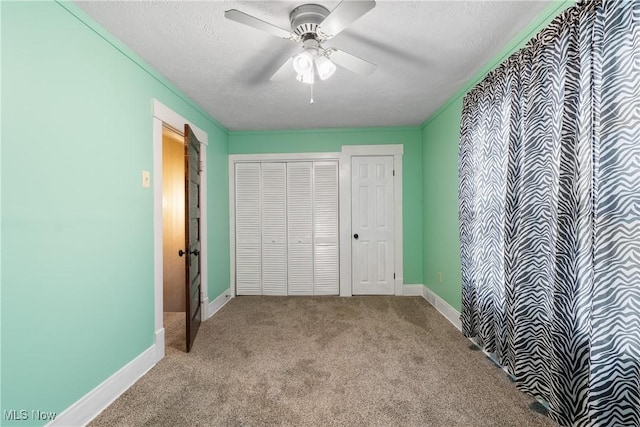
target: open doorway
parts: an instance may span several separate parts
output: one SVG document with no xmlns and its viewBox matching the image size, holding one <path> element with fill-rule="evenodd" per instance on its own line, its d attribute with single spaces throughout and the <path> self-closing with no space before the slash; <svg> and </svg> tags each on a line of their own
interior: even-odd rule
<svg viewBox="0 0 640 427">
<path fill-rule="evenodd" d="M 162 132 L 162 202 L 163 256 L 163 320 L 165 331 L 165 352 L 169 353 L 173 351 L 186 351 L 185 338 L 186 327 L 185 322 L 186 298 L 185 289 L 185 260 L 179 256 L 179 251 L 184 247 L 185 233 L 184 135 L 179 131 L 163 123 Z"/>
<path fill-rule="evenodd" d="M 190 297 L 185 296 L 185 307 L 189 312 L 189 316 L 183 311 L 183 319 L 177 325 L 178 332 L 184 339 L 185 344 L 180 351 L 185 351 L 187 337 L 191 346 L 196 335 L 198 325 L 207 318 L 211 309 L 206 285 L 208 276 L 207 261 L 207 239 L 200 240 L 198 236 L 207 236 L 207 162 L 199 159 L 207 159 L 208 134 L 154 98 L 153 105 L 153 204 L 154 218 L 153 222 L 154 238 L 154 321 L 155 333 L 154 346 L 156 363 L 165 356 L 166 347 L 164 343 L 171 340 L 165 340 L 165 329 L 172 328 L 174 324 L 164 318 L 165 311 L 164 298 L 164 262 L 163 214 L 165 202 L 163 196 L 163 134 L 166 128 L 173 131 L 175 138 L 180 138 L 183 150 L 182 161 L 186 163 L 188 153 L 189 165 L 189 193 L 185 191 L 183 207 L 193 213 L 193 220 L 198 224 L 193 224 L 189 220 L 189 229 L 199 231 L 195 240 L 190 237 L 188 244 L 186 237 L 192 234 L 186 232 L 187 224 L 185 211 L 185 237 L 184 242 L 188 248 L 189 262 L 184 257 L 185 270 L 189 264 L 189 272 L 196 277 L 190 281 Z M 180 185 L 187 185 L 187 174 L 185 169 Z M 191 201 L 197 201 L 198 206 L 193 207 Z M 188 151 L 184 144 L 189 140 Z M 183 270 L 186 282 L 187 271 Z M 182 287 L 186 294 L 187 287 Z M 179 314 L 174 317 L 178 319 Z"/>
</svg>

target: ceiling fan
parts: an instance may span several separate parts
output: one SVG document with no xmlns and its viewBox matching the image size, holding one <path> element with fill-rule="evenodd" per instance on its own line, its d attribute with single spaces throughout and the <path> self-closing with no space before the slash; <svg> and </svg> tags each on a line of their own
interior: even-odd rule
<svg viewBox="0 0 640 427">
<path fill-rule="evenodd" d="M 323 43 L 335 36 L 374 7 L 376 1 L 352 1 L 344 0 L 335 7 L 331 12 L 323 6 L 316 4 L 304 4 L 293 9 L 290 13 L 291 32 L 235 9 L 228 10 L 224 13 L 226 18 L 266 32 L 276 36 L 302 44 L 301 52 L 291 57 L 271 76 L 270 80 L 275 81 L 284 80 L 295 72 L 298 80 L 304 83 L 313 84 L 316 79 L 325 80 L 331 77 L 336 70 L 336 64 L 359 75 L 369 75 L 375 71 L 376 65 L 350 54 L 332 47 L 324 47 Z"/>
</svg>

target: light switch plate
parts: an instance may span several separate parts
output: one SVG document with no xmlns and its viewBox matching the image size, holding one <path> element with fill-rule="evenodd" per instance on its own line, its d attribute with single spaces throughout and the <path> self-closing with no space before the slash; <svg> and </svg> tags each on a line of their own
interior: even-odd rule
<svg viewBox="0 0 640 427">
<path fill-rule="evenodd" d="M 142 171 L 142 186 L 145 188 L 149 188 L 150 186 L 150 172 L 148 171 Z"/>
</svg>

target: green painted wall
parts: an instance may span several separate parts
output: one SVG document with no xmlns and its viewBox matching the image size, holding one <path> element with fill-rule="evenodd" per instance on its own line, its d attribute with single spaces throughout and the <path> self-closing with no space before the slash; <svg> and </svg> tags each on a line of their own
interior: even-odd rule
<svg viewBox="0 0 640 427">
<path fill-rule="evenodd" d="M 1 174 L 2 232 L 1 310 L 2 346 L 1 409 L 61 412 L 147 349 L 154 341 L 153 228 L 153 189 L 141 187 L 141 170 L 152 171 L 152 98 L 158 99 L 208 133 L 209 241 L 209 295 L 212 300 L 229 286 L 227 131 L 72 5 L 50 2 L 1 2 L 2 69 L 2 143 Z M 29 420 L 18 425 L 44 424 Z"/>
<path fill-rule="evenodd" d="M 462 104 L 463 96 L 490 71 L 498 65 L 512 53 L 521 47 L 563 10 L 576 3 L 572 1 L 556 1 L 551 4 L 535 19 L 510 43 L 506 46 L 473 78 L 422 125 L 423 206 L 423 247 L 424 253 L 423 270 L 424 284 L 435 293 L 457 310 L 461 310 L 461 271 L 459 245 L 458 199 L 458 149 Z"/>
<path fill-rule="evenodd" d="M 0 273 L 1 367 L 0 409 L 23 409 L 61 412 L 153 344 L 154 336 L 153 289 L 153 190 L 140 187 L 142 169 L 152 171 L 152 97 L 161 101 L 208 133 L 209 299 L 215 298 L 229 287 L 228 214 L 228 154 L 339 151 L 343 144 L 404 144 L 404 283 L 424 283 L 453 306 L 460 309 L 460 271 L 457 212 L 457 156 L 461 102 L 468 89 L 571 2 L 556 2 L 420 128 L 379 128 L 230 133 L 72 4 L 50 2 L 0 2 L 2 72 L 0 185 L 2 269 Z M 20 425 L 44 424 L 20 421 Z"/>
<path fill-rule="evenodd" d="M 413 128 L 374 128 L 352 129 L 309 130 L 250 132 L 229 132 L 229 154 L 270 153 L 318 152 L 340 152 L 343 145 L 403 144 L 404 149 L 403 162 L 403 235 L 404 267 L 403 278 L 405 284 L 417 284 L 422 283 L 422 175 L 422 148 L 420 127 Z"/>
<path fill-rule="evenodd" d="M 460 97 L 438 116 L 437 121 L 431 122 L 423 130 L 423 187 L 424 191 L 423 216 L 423 240 L 424 256 L 423 269 L 424 284 L 456 309 L 460 309 L 461 284 L 459 242 L 458 201 L 458 179 L 457 174 L 459 125 L 462 100 Z M 441 272 L 441 283 L 438 279 Z"/>
</svg>

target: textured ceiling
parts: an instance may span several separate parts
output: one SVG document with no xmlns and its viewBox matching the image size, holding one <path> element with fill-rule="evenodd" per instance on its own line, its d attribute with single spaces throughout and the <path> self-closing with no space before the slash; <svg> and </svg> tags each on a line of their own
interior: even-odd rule
<svg viewBox="0 0 640 427">
<path fill-rule="evenodd" d="M 314 85 L 314 105 L 309 104 L 309 86 L 294 79 L 273 83 L 268 79 L 290 56 L 299 51 L 298 45 L 224 18 L 224 11 L 234 8 L 286 29 L 290 28 L 288 15 L 292 9 L 306 2 L 299 1 L 213 1 L 203 2 L 181 1 L 114 1 L 76 2 L 81 8 L 226 127 L 232 130 L 252 130 L 388 126 L 414 126 L 422 123 L 511 40 L 548 5 L 548 1 L 378 1 L 376 7 L 334 38 L 325 43 L 325 47 L 332 46 L 377 64 L 377 71 L 363 78 L 340 67 L 332 78 Z M 332 10 L 339 1 L 314 1 Z"/>
</svg>

